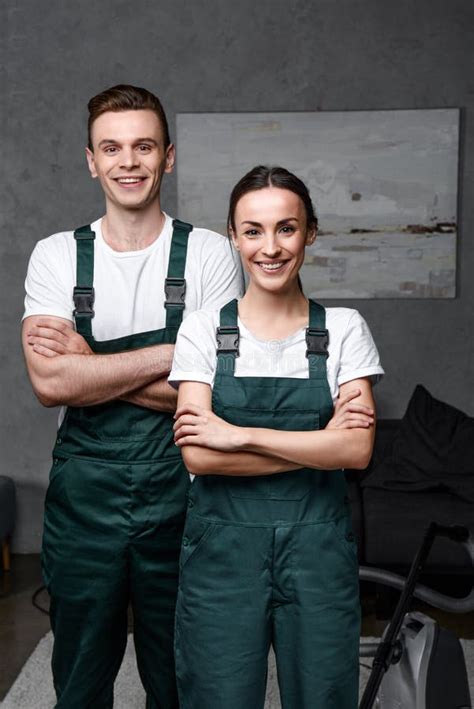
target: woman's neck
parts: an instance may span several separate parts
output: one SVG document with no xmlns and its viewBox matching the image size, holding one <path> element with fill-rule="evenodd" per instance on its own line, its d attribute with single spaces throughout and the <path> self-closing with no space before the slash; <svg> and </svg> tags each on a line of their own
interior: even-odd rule
<svg viewBox="0 0 474 709">
<path fill-rule="evenodd" d="M 247 328 L 260 339 L 268 340 L 273 339 L 284 339 L 299 330 L 308 325 L 308 301 L 297 284 L 289 291 L 278 293 L 259 289 L 251 284 L 239 304 L 239 316 Z"/>
</svg>

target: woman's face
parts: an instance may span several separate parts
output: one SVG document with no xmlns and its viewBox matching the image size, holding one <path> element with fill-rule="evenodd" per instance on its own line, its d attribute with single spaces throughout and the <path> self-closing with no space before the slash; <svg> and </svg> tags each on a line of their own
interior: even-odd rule
<svg viewBox="0 0 474 709">
<path fill-rule="evenodd" d="M 280 292 L 296 285 L 299 270 L 303 262 L 306 244 L 312 243 L 316 236 L 315 230 L 308 230 L 305 207 L 300 197 L 290 190 L 271 186 L 246 193 L 237 203 L 234 216 L 235 230 L 230 230 L 235 247 L 239 250 L 243 265 L 253 285 L 266 290 Z"/>
</svg>

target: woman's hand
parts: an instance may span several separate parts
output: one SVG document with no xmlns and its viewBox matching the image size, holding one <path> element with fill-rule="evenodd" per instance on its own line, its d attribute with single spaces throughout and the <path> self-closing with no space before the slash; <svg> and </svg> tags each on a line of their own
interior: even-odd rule
<svg viewBox="0 0 474 709">
<path fill-rule="evenodd" d="M 361 395 L 361 389 L 354 389 L 343 396 L 343 397 L 336 400 L 334 412 L 332 417 L 325 429 L 338 429 L 367 428 L 374 423 L 374 410 L 366 405 L 354 403 L 353 400 Z"/>
<path fill-rule="evenodd" d="M 27 332 L 27 341 L 32 347 L 35 352 L 44 356 L 51 357 L 66 354 L 72 354 L 89 355 L 93 353 L 86 340 L 67 323 L 54 318 L 45 317 L 35 323 L 37 324 Z"/>
<path fill-rule="evenodd" d="M 243 441 L 243 429 L 228 423 L 216 415 L 211 411 L 194 404 L 185 404 L 177 409 L 175 416 L 176 421 L 173 428 L 176 446 L 195 445 L 220 451 L 237 451 L 242 449 Z"/>
</svg>

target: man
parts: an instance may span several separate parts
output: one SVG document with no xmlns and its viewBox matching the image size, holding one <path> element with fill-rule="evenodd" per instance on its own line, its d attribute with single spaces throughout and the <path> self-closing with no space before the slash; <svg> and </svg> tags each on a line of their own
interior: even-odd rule
<svg viewBox="0 0 474 709">
<path fill-rule="evenodd" d="M 113 706 L 113 685 L 126 645 L 128 604 L 132 606 L 138 667 L 146 691 L 148 709 L 174 709 L 178 707 L 173 662 L 173 629 L 180 545 L 189 479 L 171 434 L 177 395 L 167 382 L 177 330 L 183 317 L 199 308 L 217 308 L 242 292 L 242 277 L 226 238 L 172 219 L 161 210 L 160 189 L 163 174 L 173 171 L 175 150 L 169 138 L 166 118 L 158 98 L 144 89 L 119 84 L 89 101 L 89 145 L 86 151 L 90 174 L 100 181 L 105 196 L 106 214 L 90 226 L 53 235 L 37 243 L 27 271 L 23 343 L 28 372 L 36 395 L 45 406 L 62 406 L 46 502 L 42 560 L 44 577 L 51 596 L 51 623 L 54 634 L 53 673 L 59 709 L 106 709 Z"/>
</svg>

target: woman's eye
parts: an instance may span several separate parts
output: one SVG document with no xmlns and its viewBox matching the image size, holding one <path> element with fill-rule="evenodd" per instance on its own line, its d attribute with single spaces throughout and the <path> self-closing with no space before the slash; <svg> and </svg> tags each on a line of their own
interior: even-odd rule
<svg viewBox="0 0 474 709">
<path fill-rule="evenodd" d="M 282 225 L 281 232 L 285 234 L 289 234 L 294 233 L 295 229 L 294 227 L 287 225 L 283 226 Z"/>
<path fill-rule="evenodd" d="M 250 229 L 245 232 L 245 235 L 249 237 L 254 237 L 258 236 L 259 232 L 255 229 Z"/>
</svg>

